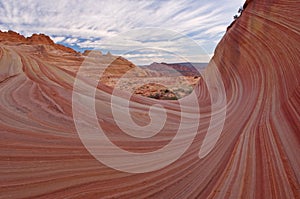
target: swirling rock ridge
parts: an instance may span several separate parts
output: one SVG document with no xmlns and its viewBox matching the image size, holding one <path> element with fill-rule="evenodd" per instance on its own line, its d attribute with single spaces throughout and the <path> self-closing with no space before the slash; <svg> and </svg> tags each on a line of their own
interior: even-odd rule
<svg viewBox="0 0 300 199">
<path fill-rule="evenodd" d="M 300 198 L 299 190 L 300 172 L 300 85 L 300 4 L 298 0 L 248 0 L 245 5 L 243 13 L 230 27 L 218 45 L 205 73 L 205 78 L 201 79 L 195 89 L 198 104 L 189 96 L 181 100 L 186 104 L 191 120 L 199 114 L 194 107 L 199 105 L 201 115 L 199 128 L 196 137 L 184 155 L 168 166 L 159 170 L 140 174 L 127 173 L 113 169 L 98 161 L 92 156 L 82 143 L 75 127 L 72 106 L 72 95 L 75 78 L 84 57 L 74 52 L 55 48 L 45 40 L 34 42 L 15 35 L 18 39 L 7 41 L 0 40 L 0 171 L 0 198 L 182 198 L 279 198 Z M 165 126 L 159 134 L 148 140 L 132 138 L 122 132 L 115 122 L 110 108 L 112 88 L 99 84 L 96 90 L 96 101 L 99 123 L 113 142 L 125 150 L 141 153 L 154 151 L 161 148 L 172 140 L 179 126 L 181 114 L 180 108 L 177 102 L 159 101 L 138 96 L 132 96 L 130 106 L 133 120 L 143 126 L 149 122 L 148 107 L 158 103 L 165 107 L 168 118 Z M 207 131 L 210 120 L 213 116 L 221 120 L 220 111 L 212 112 L 211 101 L 215 96 L 218 102 L 226 101 L 226 119 L 220 137 L 211 152 L 200 160 L 198 153 Z M 226 95 L 220 95 L 217 88 L 208 92 L 205 79 L 213 83 L 224 84 Z M 188 137 L 194 123 L 190 122 L 185 131 Z M 91 116 L 86 114 L 84 122 L 89 123 Z M 217 119 L 211 130 L 216 130 L 219 123 Z M 82 104 L 78 109 L 83 110 L 88 105 Z M 91 57 L 88 62 L 92 64 L 96 61 Z M 153 165 L 162 160 L 160 155 Z M 126 94 L 119 92 L 120 99 Z M 87 70 L 87 77 L 93 73 Z M 184 145 L 184 139 L 178 148 Z M 220 72 L 221 78 L 215 75 Z"/>
</svg>

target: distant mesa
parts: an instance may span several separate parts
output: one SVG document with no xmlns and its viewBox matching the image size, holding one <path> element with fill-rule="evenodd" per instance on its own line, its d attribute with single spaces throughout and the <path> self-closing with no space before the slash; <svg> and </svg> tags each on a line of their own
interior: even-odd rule
<svg viewBox="0 0 300 199">
<path fill-rule="evenodd" d="M 209 63 L 192 63 L 188 62 L 184 63 L 170 63 L 160 62 L 162 63 L 153 62 L 153 63 L 149 65 L 145 65 L 141 66 L 142 68 L 150 70 L 150 71 L 154 71 L 158 72 L 162 75 L 171 76 L 178 76 L 179 74 L 183 76 L 198 76 L 202 75 L 199 73 L 204 70 L 208 64 Z"/>
</svg>

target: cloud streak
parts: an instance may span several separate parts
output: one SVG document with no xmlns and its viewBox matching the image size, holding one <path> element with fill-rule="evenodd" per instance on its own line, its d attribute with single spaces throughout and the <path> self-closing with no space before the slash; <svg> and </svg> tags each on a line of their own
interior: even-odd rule
<svg viewBox="0 0 300 199">
<path fill-rule="evenodd" d="M 243 4 L 244 0 L 226 0 L 222 1 L 212 0 L 195 1 L 191 0 L 175 0 L 177 1 L 166 0 L 162 1 L 158 0 L 146 0 L 142 1 L 132 0 L 101 1 L 85 0 L 70 1 L 64 0 L 52 1 L 43 1 L 33 0 L 21 1 L 8 0 L 0 2 L 0 30 L 15 30 L 27 36 L 37 32 L 48 34 L 57 42 L 71 46 L 75 44 L 79 48 L 90 48 L 99 47 L 103 50 L 114 50 L 112 49 L 103 49 L 102 42 L 123 33 L 135 29 L 140 29 L 152 27 L 172 30 L 188 36 L 201 44 L 206 50 L 208 54 L 212 54 L 217 41 L 219 40 L 232 20 L 232 16 L 236 13 L 238 8 Z M 150 32 L 145 40 L 134 39 L 125 46 L 123 50 L 127 51 L 136 46 L 137 43 L 144 45 L 152 36 Z M 162 38 L 154 38 L 149 42 L 157 40 Z M 176 49 L 182 46 L 174 44 Z M 164 41 L 156 41 L 161 43 L 164 47 Z M 134 62 L 139 62 L 138 58 L 135 58 Z"/>
</svg>

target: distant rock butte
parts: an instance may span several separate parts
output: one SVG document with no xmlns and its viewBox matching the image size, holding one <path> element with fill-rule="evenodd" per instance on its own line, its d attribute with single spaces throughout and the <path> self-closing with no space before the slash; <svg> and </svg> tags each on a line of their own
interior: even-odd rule
<svg viewBox="0 0 300 199">
<path fill-rule="evenodd" d="M 176 76 L 180 75 L 185 76 L 199 76 L 201 75 L 199 71 L 197 70 L 199 70 L 203 71 L 207 65 L 208 64 L 202 63 L 203 64 L 198 63 L 166 63 L 162 62 L 162 63 L 153 62 L 153 63 L 147 66 L 143 66 L 142 68 L 147 69 L 151 71 L 155 71 L 155 72 L 160 74 L 163 76 Z M 201 65 L 201 68 L 199 68 L 199 64 Z"/>
</svg>

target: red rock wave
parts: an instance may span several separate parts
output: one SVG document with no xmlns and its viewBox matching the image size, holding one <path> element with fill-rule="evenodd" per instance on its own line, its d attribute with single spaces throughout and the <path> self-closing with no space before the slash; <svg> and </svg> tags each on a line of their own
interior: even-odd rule
<svg viewBox="0 0 300 199">
<path fill-rule="evenodd" d="M 203 78 L 196 87 L 197 101 L 191 100 L 193 96 L 189 96 L 178 102 L 163 102 L 137 96 L 131 98 L 130 110 L 133 119 L 137 124 L 146 125 L 150 120 L 148 113 L 150 105 L 158 103 L 165 107 L 167 114 L 167 120 L 161 132 L 148 139 L 134 138 L 123 133 L 117 125 L 111 109 L 111 99 L 112 89 L 101 85 L 97 85 L 95 102 L 98 121 L 112 142 L 125 150 L 138 153 L 152 152 L 161 149 L 173 139 L 183 118 L 183 137 L 190 138 L 196 122 L 200 106 L 200 124 L 192 143 L 180 158 L 163 168 L 143 173 L 127 173 L 110 168 L 93 157 L 82 143 L 74 123 L 74 109 L 72 109 L 72 96 L 76 74 L 83 59 L 81 55 L 45 44 L 19 43 L 14 39 L 9 42 L 0 42 L 0 101 L 0 131 L 1 135 L 0 170 L 0 194 L 1 198 L 137 198 L 299 198 L 300 160 L 299 156 L 300 130 L 300 91 L 299 87 L 300 75 L 300 21 L 299 2 L 295 0 L 248 1 L 242 14 L 227 32 L 219 44 Z M 107 157 L 124 164 L 124 168 L 129 170 L 155 168 L 164 159 L 162 155 L 142 163 L 122 162 L 122 157 Z M 225 124 L 215 146 L 212 145 L 222 119 L 222 110 L 213 111 L 213 104 L 221 104 L 227 100 Z M 226 94 L 225 98 L 217 86 L 210 91 L 205 84 L 204 78 L 214 86 L 223 81 Z M 214 148 L 207 154 L 198 151 L 203 143 Z M 180 139 L 171 152 L 186 146 L 186 139 Z M 93 127 L 91 114 L 81 121 L 87 126 Z M 79 112 L 89 107 L 90 104 L 78 103 Z M 126 94 L 119 92 L 120 102 L 126 101 Z M 206 140 L 206 133 L 211 127 L 213 134 Z M 98 60 L 88 59 L 86 63 L 95 64 Z M 180 102 L 185 106 L 184 116 L 180 108 Z M 217 77 L 215 65 L 220 72 L 221 79 Z M 159 117 L 163 113 L 154 111 L 154 116 Z M 216 118 L 210 128 L 211 118 Z M 110 151 L 108 146 L 101 146 L 106 150 Z M 87 85 L 92 83 L 83 78 Z M 123 114 L 121 106 L 118 113 Z M 140 132 L 146 135 L 151 132 Z M 86 70 L 87 75 L 92 73 Z"/>
</svg>

